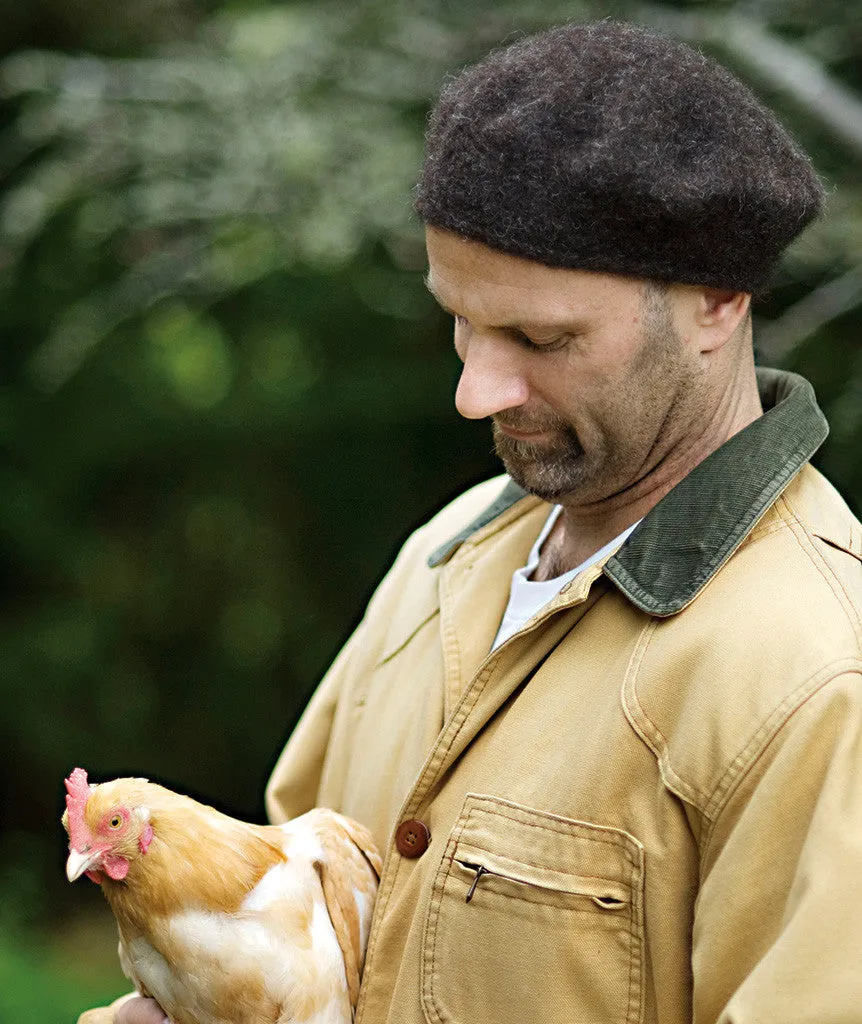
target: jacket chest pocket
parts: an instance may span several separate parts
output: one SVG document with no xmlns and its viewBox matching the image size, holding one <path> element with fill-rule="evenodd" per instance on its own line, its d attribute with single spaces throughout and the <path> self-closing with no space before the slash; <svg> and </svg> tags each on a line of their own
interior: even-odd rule
<svg viewBox="0 0 862 1024">
<path fill-rule="evenodd" d="M 491 797 L 469 794 L 450 838 L 433 886 L 424 939 L 422 970 L 422 1004 L 428 1024 L 515 1024 L 611 1024 L 615 1022 L 634 1024 L 642 1019 L 643 985 L 643 851 L 639 842 L 622 830 L 571 820 Z"/>
</svg>

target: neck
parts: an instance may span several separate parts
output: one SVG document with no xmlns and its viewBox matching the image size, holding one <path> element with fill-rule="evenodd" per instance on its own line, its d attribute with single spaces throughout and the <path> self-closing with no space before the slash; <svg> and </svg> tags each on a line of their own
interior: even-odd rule
<svg viewBox="0 0 862 1024">
<path fill-rule="evenodd" d="M 641 519 L 694 468 L 729 439 L 759 417 L 763 413 L 751 362 L 751 367 L 740 367 L 738 374 L 708 404 L 709 414 L 705 416 L 702 404 L 690 421 L 690 430 L 670 443 L 657 442 L 644 472 L 623 488 L 598 501 L 586 503 L 562 498 L 563 511 L 542 548 L 539 566 L 533 578 L 541 581 L 573 569 Z"/>
</svg>

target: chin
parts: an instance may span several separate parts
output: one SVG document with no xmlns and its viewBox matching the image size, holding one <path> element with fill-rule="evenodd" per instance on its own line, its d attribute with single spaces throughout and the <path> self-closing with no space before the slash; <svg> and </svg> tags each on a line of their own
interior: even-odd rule
<svg viewBox="0 0 862 1024">
<path fill-rule="evenodd" d="M 533 444 L 508 437 L 494 424 L 495 451 L 512 479 L 527 491 L 548 502 L 557 502 L 571 495 L 578 495 L 594 483 L 594 467 L 590 466 L 585 452 L 571 427 L 564 431 L 555 443 L 548 445 Z"/>
<path fill-rule="evenodd" d="M 576 474 L 569 471 L 563 473 L 559 467 L 543 467 L 536 464 L 525 465 L 517 461 L 503 459 L 504 466 L 510 477 L 526 491 L 549 503 L 561 503 L 564 499 L 582 494 L 588 485 L 585 474 Z"/>
</svg>

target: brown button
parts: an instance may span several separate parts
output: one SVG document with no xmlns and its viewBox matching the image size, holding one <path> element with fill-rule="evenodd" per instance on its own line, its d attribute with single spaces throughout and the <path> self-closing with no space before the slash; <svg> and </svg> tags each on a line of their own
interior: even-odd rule
<svg viewBox="0 0 862 1024">
<path fill-rule="evenodd" d="M 429 844 L 431 837 L 430 830 L 421 820 L 411 819 L 403 822 L 396 831 L 395 840 L 396 846 L 400 854 L 407 858 L 417 858 L 425 852 Z"/>
</svg>

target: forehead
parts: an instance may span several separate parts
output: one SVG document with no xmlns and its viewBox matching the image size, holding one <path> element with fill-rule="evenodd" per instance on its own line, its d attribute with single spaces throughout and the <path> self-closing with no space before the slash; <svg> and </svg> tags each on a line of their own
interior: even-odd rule
<svg viewBox="0 0 862 1024">
<path fill-rule="evenodd" d="M 447 231 L 428 226 L 426 230 L 426 243 L 429 262 L 428 287 L 445 307 L 478 322 L 501 325 L 509 320 L 565 323 L 572 318 L 593 318 L 626 313 L 639 308 L 642 300 L 644 280 L 597 272 L 552 267 L 505 253 Z"/>
</svg>

